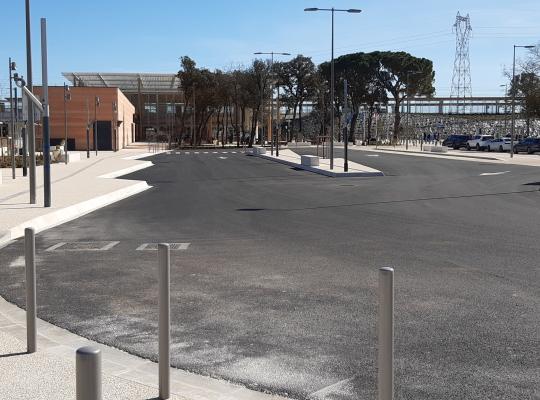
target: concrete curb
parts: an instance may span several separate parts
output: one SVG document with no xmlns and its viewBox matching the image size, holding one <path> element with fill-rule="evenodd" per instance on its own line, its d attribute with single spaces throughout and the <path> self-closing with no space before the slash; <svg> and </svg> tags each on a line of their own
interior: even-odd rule
<svg viewBox="0 0 540 400">
<path fill-rule="evenodd" d="M 0 246 L 5 244 L 24 235 L 24 229 L 28 227 L 33 227 L 37 233 L 61 224 L 75 219 L 91 212 L 129 197 L 151 188 L 146 181 L 140 181 L 128 187 L 117 190 L 108 194 L 104 195 L 69 206 L 35 218 L 18 225 L 8 230 L 6 234 L 0 238 Z"/>
<path fill-rule="evenodd" d="M 389 149 L 378 148 L 379 149 L 354 149 L 352 150 L 367 151 L 372 151 L 379 152 L 377 151 L 386 152 L 391 152 L 404 155 L 411 154 L 421 154 L 426 156 L 439 157 L 437 156 L 448 157 L 457 157 L 467 159 L 480 160 L 497 161 L 501 161 L 503 160 L 493 157 L 470 156 L 464 155 L 458 155 L 450 153 L 440 153 L 423 151 L 408 151 Z"/>
<path fill-rule="evenodd" d="M 326 176 L 331 177 L 369 177 L 384 176 L 384 173 L 380 171 L 374 172 L 364 172 L 360 171 L 354 172 L 338 172 L 328 171 L 317 168 L 306 166 L 294 162 L 260 154 L 262 155 L 252 155 L 257 157 L 287 165 L 296 168 L 304 170 Z"/>
<path fill-rule="evenodd" d="M 144 161 L 134 166 L 123 169 L 113 172 L 98 176 L 98 178 L 108 179 L 112 179 L 116 178 L 150 167 L 154 165 L 152 162 L 148 161 Z"/>
</svg>

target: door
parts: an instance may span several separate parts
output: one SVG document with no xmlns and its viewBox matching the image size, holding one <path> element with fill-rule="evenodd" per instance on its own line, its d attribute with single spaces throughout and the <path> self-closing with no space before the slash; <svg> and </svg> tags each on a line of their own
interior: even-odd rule
<svg viewBox="0 0 540 400">
<path fill-rule="evenodd" d="M 109 151 L 113 151 L 112 142 L 111 121 L 97 121 L 97 140 L 98 150 Z M 95 123 L 94 128 L 95 130 Z"/>
</svg>

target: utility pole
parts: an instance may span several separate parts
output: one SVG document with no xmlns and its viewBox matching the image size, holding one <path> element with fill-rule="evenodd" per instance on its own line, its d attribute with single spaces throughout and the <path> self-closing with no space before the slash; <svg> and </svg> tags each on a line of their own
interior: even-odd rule
<svg viewBox="0 0 540 400">
<path fill-rule="evenodd" d="M 51 188 L 50 165 L 51 162 L 50 157 L 50 142 L 49 119 L 49 107 L 48 84 L 47 46 L 47 36 L 46 19 L 41 17 L 41 44 L 42 66 L 42 75 L 43 97 L 44 98 L 43 105 L 44 112 L 43 113 L 43 146 L 44 168 L 44 207 L 51 207 Z"/>
<path fill-rule="evenodd" d="M 29 169 L 29 182 L 30 204 L 36 204 L 36 163 L 35 140 L 34 111 L 34 107 L 31 101 L 28 101 L 27 131 L 28 139 L 28 149 L 30 158 Z M 27 72 L 27 78 L 26 87 L 31 93 L 33 89 L 32 59 L 31 40 L 31 32 L 30 25 L 31 27 L 30 11 L 30 0 L 26 0 L 25 4 L 26 24 L 26 38 Z"/>
</svg>

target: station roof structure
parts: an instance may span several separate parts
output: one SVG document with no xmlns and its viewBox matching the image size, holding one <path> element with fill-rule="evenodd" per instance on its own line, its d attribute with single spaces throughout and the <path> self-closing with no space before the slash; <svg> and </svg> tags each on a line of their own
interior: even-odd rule
<svg viewBox="0 0 540 400">
<path fill-rule="evenodd" d="M 92 72 L 63 72 L 62 75 L 75 86 L 82 87 L 111 87 L 118 88 L 125 93 L 138 93 L 139 89 L 143 93 L 177 93 L 180 85 L 180 81 L 175 73 L 114 73 Z"/>
</svg>

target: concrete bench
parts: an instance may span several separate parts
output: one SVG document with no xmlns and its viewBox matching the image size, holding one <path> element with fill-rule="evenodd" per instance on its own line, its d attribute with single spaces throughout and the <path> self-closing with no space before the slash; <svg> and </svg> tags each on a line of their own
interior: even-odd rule
<svg viewBox="0 0 540 400">
<path fill-rule="evenodd" d="M 81 153 L 77 152 L 68 152 L 67 155 L 68 163 L 72 162 L 76 162 L 81 161 Z M 65 157 L 65 154 L 64 155 Z"/>
<path fill-rule="evenodd" d="M 446 153 L 448 150 L 448 148 L 443 146 L 428 145 L 424 145 L 423 147 L 423 151 L 425 152 L 429 152 Z"/>
<path fill-rule="evenodd" d="M 251 154 L 256 155 L 262 155 L 266 154 L 266 148 L 262 147 L 253 147 L 251 151 Z"/>
<path fill-rule="evenodd" d="M 301 158 L 301 165 L 310 167 L 319 166 L 319 158 L 318 156 L 308 155 L 302 155 Z"/>
</svg>

